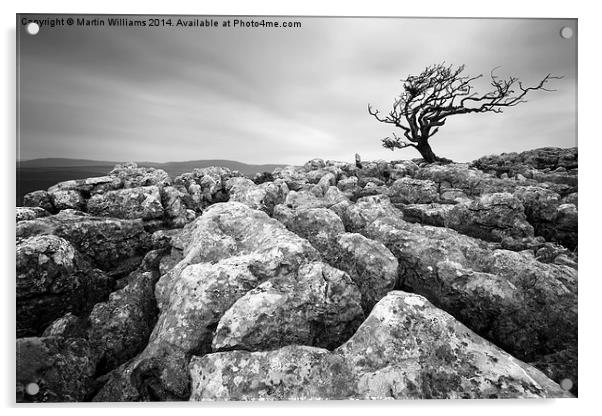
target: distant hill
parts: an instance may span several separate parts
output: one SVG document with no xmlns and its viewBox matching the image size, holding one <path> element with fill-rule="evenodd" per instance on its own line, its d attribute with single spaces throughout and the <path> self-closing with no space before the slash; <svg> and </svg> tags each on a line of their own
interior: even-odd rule
<svg viewBox="0 0 602 416">
<path fill-rule="evenodd" d="M 85 178 L 106 175 L 119 162 L 113 161 L 100 161 L 80 159 L 56 158 L 46 158 L 17 161 L 16 205 L 21 206 L 25 194 L 37 190 L 45 190 L 56 183 L 68 180 Z M 186 172 L 190 172 L 196 168 L 203 168 L 213 166 L 219 166 L 238 171 L 245 175 L 253 175 L 259 172 L 271 172 L 277 168 L 285 166 L 284 164 L 270 164 L 256 165 L 227 160 L 199 160 L 192 161 L 157 163 L 153 162 L 137 162 L 139 166 L 151 167 L 165 170 L 172 178 Z"/>
<path fill-rule="evenodd" d="M 49 167 L 54 168 L 58 167 L 62 168 L 77 167 L 100 166 L 107 166 L 111 167 L 120 162 L 100 161 L 81 159 L 57 158 L 39 158 L 41 159 L 36 159 L 17 161 L 17 168 L 45 168 Z"/>
</svg>

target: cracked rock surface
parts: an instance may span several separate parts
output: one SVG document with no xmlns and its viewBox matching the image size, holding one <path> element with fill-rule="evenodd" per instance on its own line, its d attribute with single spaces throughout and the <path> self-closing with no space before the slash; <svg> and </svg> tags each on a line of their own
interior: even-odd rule
<svg viewBox="0 0 602 416">
<path fill-rule="evenodd" d="M 542 148 L 525 152 L 486 156 L 471 163 L 427 164 L 422 161 L 362 161 L 361 168 L 354 163 L 318 159 L 247 177 L 222 166 L 199 169 L 173 177 L 164 171 L 124 162 L 103 176 L 67 181 L 26 195 L 16 214 L 17 312 L 17 402 L 83 401 L 342 400 L 572 397 L 578 394 L 577 364 L 578 224 L 577 149 Z M 562 389 L 559 382 L 571 380 L 570 392 Z M 37 393 L 27 387 L 36 382 Z"/>
</svg>

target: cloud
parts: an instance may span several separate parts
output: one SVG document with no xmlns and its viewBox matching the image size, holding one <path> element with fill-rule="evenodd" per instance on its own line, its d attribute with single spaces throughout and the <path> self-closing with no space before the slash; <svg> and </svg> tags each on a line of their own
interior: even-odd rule
<svg viewBox="0 0 602 416">
<path fill-rule="evenodd" d="M 488 114 L 453 118 L 432 141 L 436 153 L 458 160 L 469 160 L 486 153 L 521 150 L 541 146 L 573 146 L 576 141 L 576 40 L 564 40 L 557 34 L 563 25 L 575 25 L 575 21 L 503 19 L 290 18 L 302 22 L 302 29 L 184 30 L 180 29 L 84 28 L 53 28 L 32 37 L 20 36 L 20 157 L 67 157 L 109 160 L 146 160 L 159 161 L 222 158 L 254 163 L 301 163 L 313 157 L 350 160 L 357 151 L 366 159 L 417 157 L 410 149 L 394 153 L 380 147 L 380 138 L 390 134 L 390 126 L 382 125 L 368 115 L 366 107 L 369 102 L 385 111 L 400 90 L 399 79 L 435 62 L 466 63 L 468 73 L 485 73 L 500 64 L 502 73 L 518 75 L 528 83 L 536 82 L 549 71 L 566 77 L 557 83 L 558 92 L 534 94 L 530 102 L 499 115 Z"/>
</svg>

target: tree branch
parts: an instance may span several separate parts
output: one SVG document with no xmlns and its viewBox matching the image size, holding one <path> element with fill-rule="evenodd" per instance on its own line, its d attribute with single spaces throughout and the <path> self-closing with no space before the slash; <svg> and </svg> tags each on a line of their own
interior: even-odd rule
<svg viewBox="0 0 602 416">
<path fill-rule="evenodd" d="M 426 67 L 420 75 L 411 75 L 402 80 L 403 90 L 393 103 L 392 108 L 386 116 L 380 115 L 379 111 L 368 105 L 368 112 L 380 122 L 393 125 L 403 131 L 404 137 L 393 136 L 382 139 L 383 146 L 392 150 L 410 147 L 418 148 L 415 143 L 423 147 L 430 137 L 436 134 L 450 116 L 462 114 L 491 112 L 500 113 L 506 108 L 515 106 L 527 102 L 525 98 L 530 92 L 539 90 L 547 92 L 556 91 L 547 87 L 548 82 L 564 77 L 548 74 L 536 85 L 525 87 L 518 78 L 513 76 L 503 79 L 496 75 L 497 66 L 490 71 L 490 90 L 482 94 L 476 92 L 472 83 L 483 76 L 482 74 L 474 76 L 462 75 L 464 64 L 456 67 L 442 63 Z"/>
</svg>

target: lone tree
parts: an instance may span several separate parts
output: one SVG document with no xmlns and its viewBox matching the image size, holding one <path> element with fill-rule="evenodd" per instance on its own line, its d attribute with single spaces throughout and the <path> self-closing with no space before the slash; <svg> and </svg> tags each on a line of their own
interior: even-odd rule
<svg viewBox="0 0 602 416">
<path fill-rule="evenodd" d="M 419 152 L 425 161 L 430 163 L 441 160 L 434 154 L 428 140 L 438 132 L 440 127 L 444 125 L 448 117 L 462 114 L 491 112 L 502 113 L 505 107 L 512 107 L 525 102 L 524 97 L 533 90 L 554 91 L 544 87 L 549 80 L 563 78 L 548 74 L 535 86 L 525 87 L 519 79 L 511 76 L 507 79 L 501 79 L 494 74 L 495 68 L 490 73 L 492 90 L 484 94 L 474 92 L 472 82 L 484 75 L 472 76 L 462 75 L 464 64 L 455 68 L 451 65 L 445 67 L 443 63 L 427 67 L 421 74 L 403 79 L 403 90 L 400 96 L 394 101 L 392 109 L 385 117 L 368 105 L 368 112 L 380 122 L 394 125 L 403 131 L 403 138 L 394 134 L 390 137 L 382 138 L 383 146 L 391 150 L 413 147 Z"/>
</svg>

